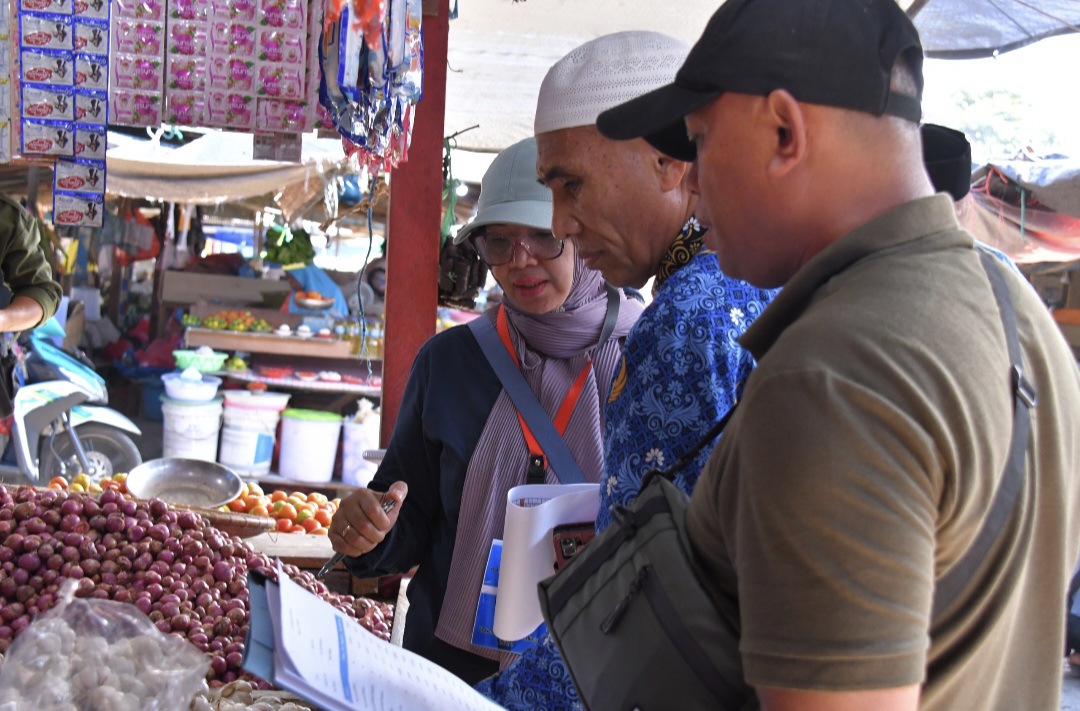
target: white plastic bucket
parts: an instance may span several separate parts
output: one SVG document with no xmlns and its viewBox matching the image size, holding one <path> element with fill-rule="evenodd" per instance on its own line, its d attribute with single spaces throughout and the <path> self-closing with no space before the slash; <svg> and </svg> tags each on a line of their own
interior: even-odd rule
<svg viewBox="0 0 1080 711">
<path fill-rule="evenodd" d="M 214 462 L 217 458 L 219 432 L 223 407 L 221 397 L 207 403 L 192 404 L 175 401 L 162 395 L 163 424 L 162 429 L 163 442 L 162 457 L 167 458 L 183 458 Z"/>
<path fill-rule="evenodd" d="M 254 396 L 250 397 L 226 397 L 220 450 L 218 462 L 242 473 L 257 475 L 269 473 L 280 415 L 290 396 L 272 393 L 273 397 Z"/>
<path fill-rule="evenodd" d="M 287 409 L 282 413 L 281 440 L 278 469 L 281 476 L 294 480 L 312 482 L 327 482 L 332 478 L 342 424 L 341 415 L 313 410 Z"/>
<path fill-rule="evenodd" d="M 348 421 L 344 422 L 342 453 L 342 483 L 363 487 L 367 486 L 377 470 L 378 465 L 362 457 L 365 451 L 378 448 L 379 442 L 380 418 L 370 414 L 367 419 L 361 423 Z"/>
</svg>

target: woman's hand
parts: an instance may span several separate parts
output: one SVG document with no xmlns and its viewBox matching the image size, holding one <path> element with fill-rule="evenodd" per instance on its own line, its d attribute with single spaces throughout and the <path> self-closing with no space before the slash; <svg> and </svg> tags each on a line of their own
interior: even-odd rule
<svg viewBox="0 0 1080 711">
<path fill-rule="evenodd" d="M 401 505 L 407 495 L 408 487 L 404 481 L 398 481 L 391 485 L 385 494 L 368 489 L 359 489 L 342 501 L 330 525 L 329 536 L 335 551 L 354 557 L 362 555 L 370 551 L 381 542 L 397 521 Z M 384 503 L 393 503 L 393 508 L 388 512 L 384 512 L 383 507 Z"/>
</svg>

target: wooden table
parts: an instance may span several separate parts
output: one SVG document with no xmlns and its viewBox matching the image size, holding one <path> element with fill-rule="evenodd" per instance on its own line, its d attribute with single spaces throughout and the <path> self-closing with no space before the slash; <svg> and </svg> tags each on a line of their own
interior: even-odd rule
<svg viewBox="0 0 1080 711">
<path fill-rule="evenodd" d="M 303 570 L 317 572 L 335 552 L 327 536 L 270 532 L 245 539 L 256 551 L 263 553 L 271 558 L 279 558 L 285 563 L 290 563 Z M 372 596 L 378 592 L 378 579 L 359 579 L 354 577 L 339 563 L 334 570 L 329 573 L 323 581 L 332 591 L 354 595 Z"/>
</svg>

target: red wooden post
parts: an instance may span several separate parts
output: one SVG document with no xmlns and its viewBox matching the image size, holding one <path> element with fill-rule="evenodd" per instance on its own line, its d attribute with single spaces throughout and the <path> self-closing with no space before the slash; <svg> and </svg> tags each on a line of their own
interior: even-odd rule
<svg viewBox="0 0 1080 711">
<path fill-rule="evenodd" d="M 439 240 L 442 216 L 442 164 L 449 12 L 449 0 L 437 0 L 437 15 L 423 17 L 422 27 L 425 54 L 423 96 L 416 108 L 413 133 L 407 161 L 393 171 L 390 181 L 385 308 L 386 331 L 384 348 L 381 411 L 381 446 L 386 447 L 396 421 L 403 392 L 416 354 L 425 341 L 434 334 L 436 325 Z"/>
</svg>

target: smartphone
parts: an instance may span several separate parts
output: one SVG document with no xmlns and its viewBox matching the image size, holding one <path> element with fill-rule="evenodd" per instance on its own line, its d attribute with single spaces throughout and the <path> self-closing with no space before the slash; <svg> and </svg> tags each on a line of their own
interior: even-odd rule
<svg viewBox="0 0 1080 711">
<path fill-rule="evenodd" d="M 556 559 L 554 567 L 556 571 L 562 568 L 567 562 L 581 551 L 584 547 L 595 535 L 595 522 L 585 522 L 559 525 L 553 529 L 552 536 Z"/>
</svg>

